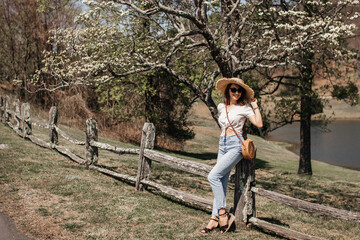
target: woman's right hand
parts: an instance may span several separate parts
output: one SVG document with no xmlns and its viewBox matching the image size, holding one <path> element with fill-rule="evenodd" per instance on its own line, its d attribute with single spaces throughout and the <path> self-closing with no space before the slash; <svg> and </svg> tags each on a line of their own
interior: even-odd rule
<svg viewBox="0 0 360 240">
<path fill-rule="evenodd" d="M 253 108 L 254 108 L 258 107 L 258 103 L 256 102 L 258 102 L 256 98 L 252 98 L 250 101 L 250 103 L 252 107 Z"/>
</svg>

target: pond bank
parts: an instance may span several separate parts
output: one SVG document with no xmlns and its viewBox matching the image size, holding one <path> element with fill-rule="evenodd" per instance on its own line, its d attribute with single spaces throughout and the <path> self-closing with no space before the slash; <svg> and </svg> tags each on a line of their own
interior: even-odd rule
<svg viewBox="0 0 360 240">
<path fill-rule="evenodd" d="M 311 131 L 311 158 L 334 165 L 348 168 L 356 170 L 360 170 L 360 151 L 358 144 L 360 141 L 360 120 L 335 120 L 326 127 L 330 131 L 325 131 L 322 127 L 315 122 L 312 124 Z M 287 149 L 299 155 L 300 149 L 300 127 L 299 123 L 295 123 L 283 127 L 272 132 L 266 137 L 267 140 L 285 142 L 290 144 Z"/>
<path fill-rule="evenodd" d="M 359 119 L 360 121 L 360 104 L 353 106 L 351 106 L 342 101 L 339 101 L 334 99 L 330 99 L 329 102 L 332 107 L 333 108 L 325 108 L 324 111 L 324 115 L 325 113 L 328 117 L 332 116 L 333 119 L 338 120 L 342 120 Z"/>
</svg>

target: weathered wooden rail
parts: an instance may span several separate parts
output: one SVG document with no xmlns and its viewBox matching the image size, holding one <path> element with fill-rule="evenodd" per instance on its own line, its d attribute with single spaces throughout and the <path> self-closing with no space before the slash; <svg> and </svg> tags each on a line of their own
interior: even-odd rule
<svg viewBox="0 0 360 240">
<path fill-rule="evenodd" d="M 98 142 L 98 135 L 97 122 L 93 119 L 86 120 L 86 137 L 85 141 L 80 141 L 71 137 L 63 131 L 57 126 L 58 112 L 56 107 L 51 108 L 49 114 L 49 123 L 42 123 L 37 121 L 31 120 L 30 111 L 30 106 L 27 102 L 20 105 L 20 101 L 16 99 L 12 105 L 9 96 L 4 97 L 0 96 L 0 121 L 13 129 L 21 137 L 29 140 L 42 147 L 56 150 L 60 153 L 68 157 L 76 163 L 86 165 L 90 168 L 117 179 L 134 184 L 137 191 L 141 191 L 145 185 L 146 186 L 156 189 L 164 194 L 168 197 L 179 201 L 191 206 L 210 211 L 212 207 L 212 201 L 184 192 L 170 188 L 150 180 L 151 168 L 152 162 L 157 162 L 182 171 L 201 176 L 206 177 L 211 170 L 211 166 L 167 155 L 154 150 L 155 134 L 155 129 L 153 124 L 145 122 L 142 132 L 141 144 L 139 149 L 127 148 L 120 148 L 104 143 Z M 252 224 L 283 237 L 291 239 L 322 239 L 273 224 L 267 222 L 260 219 L 256 218 L 255 203 L 255 193 L 277 202 L 305 211 L 334 217 L 350 221 L 360 222 L 360 213 L 342 210 L 308 202 L 271 191 L 255 187 L 255 159 L 251 160 L 242 160 L 236 165 L 235 180 L 234 211 L 236 218 L 236 229 L 248 228 L 249 224 Z M 97 165 L 99 149 L 107 150 L 117 154 L 133 154 L 139 156 L 137 177 L 119 173 Z M 78 156 L 65 147 L 60 145 L 58 139 L 59 135 L 73 144 L 80 145 L 85 145 L 86 152 L 85 159 Z M 48 142 L 32 135 L 32 126 L 48 129 L 49 133 L 49 137 Z"/>
</svg>

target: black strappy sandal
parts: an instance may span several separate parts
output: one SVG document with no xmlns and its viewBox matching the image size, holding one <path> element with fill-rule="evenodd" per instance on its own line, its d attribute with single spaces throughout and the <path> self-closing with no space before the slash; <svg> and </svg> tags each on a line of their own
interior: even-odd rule
<svg viewBox="0 0 360 240">
<path fill-rule="evenodd" d="M 215 217 L 217 218 L 212 217 L 211 216 L 210 221 L 214 221 L 218 223 L 217 226 L 211 229 L 206 227 L 203 229 L 201 231 L 202 234 L 206 234 L 214 230 L 215 228 L 216 230 L 219 226 L 219 222 L 218 224 L 219 218 Z"/>
<path fill-rule="evenodd" d="M 219 225 L 221 233 L 224 233 L 228 231 L 234 222 L 235 220 L 235 216 L 227 211 L 225 208 L 221 209 L 219 209 Z M 227 219 L 227 223 L 224 225 L 220 225 L 220 218 L 224 217 Z M 225 212 L 221 214 L 220 215 L 220 211 L 222 210 Z"/>
</svg>

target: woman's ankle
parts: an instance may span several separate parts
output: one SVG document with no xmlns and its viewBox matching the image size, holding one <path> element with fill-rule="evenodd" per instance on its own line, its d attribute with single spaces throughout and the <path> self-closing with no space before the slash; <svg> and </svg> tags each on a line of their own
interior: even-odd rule
<svg viewBox="0 0 360 240">
<path fill-rule="evenodd" d="M 219 210 L 219 217 L 220 217 L 226 214 L 227 212 L 226 208 L 222 208 L 220 209 Z"/>
<path fill-rule="evenodd" d="M 227 226 L 228 224 L 228 213 L 226 209 L 224 208 L 220 209 L 219 210 L 219 225 L 220 227 Z"/>
</svg>

